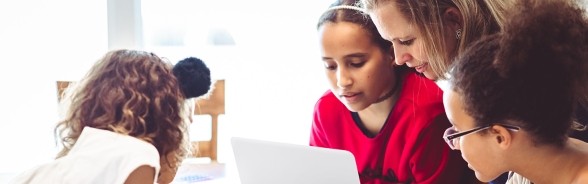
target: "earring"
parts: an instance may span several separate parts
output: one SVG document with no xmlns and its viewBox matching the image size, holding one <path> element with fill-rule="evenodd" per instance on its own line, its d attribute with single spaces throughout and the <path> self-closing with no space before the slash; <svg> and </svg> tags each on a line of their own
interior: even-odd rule
<svg viewBox="0 0 588 184">
<path fill-rule="evenodd" d="M 456 30 L 456 39 L 459 40 L 460 40 L 462 32 L 462 29 L 460 28 Z"/>
</svg>

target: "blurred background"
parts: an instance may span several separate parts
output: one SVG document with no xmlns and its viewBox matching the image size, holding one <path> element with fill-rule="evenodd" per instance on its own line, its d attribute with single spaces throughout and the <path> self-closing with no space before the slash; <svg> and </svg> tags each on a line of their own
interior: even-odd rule
<svg viewBox="0 0 588 184">
<path fill-rule="evenodd" d="M 226 114 L 221 116 L 219 122 L 219 162 L 231 161 L 232 153 L 230 146 L 230 137 L 237 136 L 307 145 L 311 126 L 314 103 L 328 89 L 319 53 L 316 22 L 322 12 L 333 0 L 300 0 L 294 1 L 272 0 L 165 0 L 51 0 L 2 0 L 0 7 L 0 180 L 23 170 L 53 159 L 57 151 L 53 130 L 58 118 L 56 81 L 61 80 L 75 81 L 82 77 L 92 64 L 109 50 L 121 48 L 139 49 L 154 52 L 174 63 L 190 56 L 201 58 L 210 67 L 214 80 L 225 79 Z M 196 139 L 206 139 L 210 134 L 210 125 L 197 123 L 207 117 L 197 117 L 192 132 Z"/>
<path fill-rule="evenodd" d="M 242 1 L 236 0 L 88 0 L 84 1 L 70 0 L 9 0 L 0 2 L 0 126 L 0 184 L 1 178 L 53 159 L 57 151 L 53 130 L 58 118 L 56 81 L 61 80 L 75 81 L 82 77 L 95 61 L 109 50 L 123 48 L 147 50 L 166 58 L 173 63 L 190 56 L 201 58 L 208 65 L 215 80 L 223 78 L 226 82 L 226 114 L 219 118 L 219 161 L 222 162 L 232 156 L 230 149 L 230 137 L 237 136 L 301 144 L 308 144 L 314 102 L 328 89 L 318 48 L 316 22 L 323 10 L 327 8 L 332 0 L 305 0 L 293 1 L 259 0 Z M 210 125 L 197 125 L 192 131 L 195 137 L 210 134 Z"/>
</svg>

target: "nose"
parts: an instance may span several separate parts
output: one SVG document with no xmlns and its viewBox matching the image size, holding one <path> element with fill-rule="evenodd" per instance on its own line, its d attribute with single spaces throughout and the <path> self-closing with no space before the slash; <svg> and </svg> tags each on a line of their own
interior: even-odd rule
<svg viewBox="0 0 588 184">
<path fill-rule="evenodd" d="M 395 62 L 397 65 L 403 65 L 410 61 L 412 58 L 409 52 L 407 52 L 406 48 L 398 47 L 394 46 L 394 50 Z"/>
<path fill-rule="evenodd" d="M 337 77 L 337 86 L 340 88 L 346 88 L 352 85 L 353 81 L 349 73 L 346 69 L 342 68 L 340 69 L 338 69 L 336 73 Z"/>
</svg>

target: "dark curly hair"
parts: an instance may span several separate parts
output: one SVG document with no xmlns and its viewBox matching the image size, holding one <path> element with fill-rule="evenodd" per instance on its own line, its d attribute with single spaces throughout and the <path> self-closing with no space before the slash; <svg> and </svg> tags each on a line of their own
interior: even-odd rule
<svg viewBox="0 0 588 184">
<path fill-rule="evenodd" d="M 577 102 L 585 98 L 588 85 L 588 20 L 583 9 L 571 1 L 544 0 L 540 1 L 526 0 L 521 0 L 510 16 L 513 18 L 507 21 L 503 32 L 486 37 L 473 43 L 454 63 L 450 81 L 454 90 L 462 95 L 466 112 L 473 117 L 478 126 L 486 125 L 499 122 L 508 122 L 519 126 L 536 137 L 535 142 L 562 145 L 570 131 Z"/>
<path fill-rule="evenodd" d="M 179 61 L 173 68 L 173 72 L 179 82 L 181 88 L 184 95 L 188 98 L 198 97 L 207 93 L 209 90 L 212 82 L 209 68 L 205 64 L 201 59 L 194 57 L 189 57 Z"/>
</svg>

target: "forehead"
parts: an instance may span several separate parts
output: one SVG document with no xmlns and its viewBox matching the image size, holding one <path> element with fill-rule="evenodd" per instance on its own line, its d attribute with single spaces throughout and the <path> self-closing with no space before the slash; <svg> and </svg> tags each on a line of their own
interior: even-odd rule
<svg viewBox="0 0 588 184">
<path fill-rule="evenodd" d="M 371 36 L 364 28 L 359 25 L 353 23 L 345 22 L 339 22 L 335 23 L 331 22 L 327 22 L 319 28 L 319 36 L 323 49 L 329 50 L 348 51 L 346 50 L 364 49 L 377 47 L 373 40 Z"/>
<path fill-rule="evenodd" d="M 379 6 L 369 13 L 370 16 L 377 28 L 380 33 L 385 39 L 390 40 L 407 35 L 413 32 L 413 27 L 410 22 L 401 12 L 395 2 L 390 1 Z"/>
<path fill-rule="evenodd" d="M 443 98 L 443 102 L 445 109 L 447 115 L 452 124 L 453 124 L 458 127 L 474 127 L 473 118 L 465 111 L 464 106 L 465 108 L 462 98 L 461 94 L 453 90 L 446 90 L 448 91 L 444 91 Z"/>
</svg>

